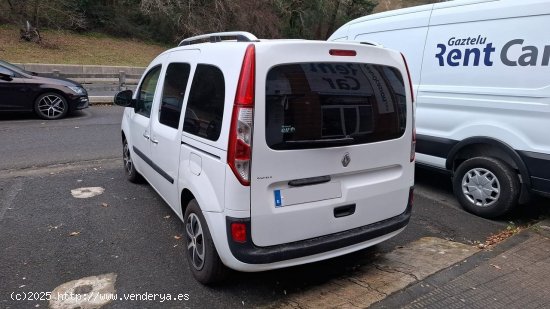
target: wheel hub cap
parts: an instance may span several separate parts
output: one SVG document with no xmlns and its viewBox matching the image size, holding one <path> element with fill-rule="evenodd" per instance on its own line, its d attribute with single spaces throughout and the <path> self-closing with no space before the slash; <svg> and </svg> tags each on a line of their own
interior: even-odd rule
<svg viewBox="0 0 550 309">
<path fill-rule="evenodd" d="M 44 115 L 51 118 L 56 117 L 63 113 L 66 107 L 64 102 L 60 96 L 54 95 L 47 95 L 40 100 L 38 104 L 38 110 Z"/>
<path fill-rule="evenodd" d="M 500 195 L 500 184 L 496 176 L 489 170 L 481 168 L 475 168 L 468 171 L 464 176 L 462 180 L 462 189 L 463 193 L 468 200 L 475 205 L 481 207 L 486 207 L 495 203 L 498 199 Z"/>
<path fill-rule="evenodd" d="M 204 265 L 205 249 L 204 244 L 204 240 L 202 227 L 199 219 L 196 214 L 192 213 L 188 217 L 186 221 L 186 227 L 187 249 L 190 259 L 191 263 L 196 270 L 201 270 Z"/>
</svg>

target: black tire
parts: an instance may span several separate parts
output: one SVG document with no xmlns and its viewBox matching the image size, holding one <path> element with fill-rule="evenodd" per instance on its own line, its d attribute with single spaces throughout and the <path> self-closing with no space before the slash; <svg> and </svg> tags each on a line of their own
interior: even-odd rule
<svg viewBox="0 0 550 309">
<path fill-rule="evenodd" d="M 510 165 L 498 159 L 489 157 L 476 157 L 467 160 L 460 164 L 453 176 L 453 187 L 455 195 L 464 209 L 479 216 L 487 218 L 495 218 L 503 215 L 509 212 L 517 205 L 521 188 L 518 175 Z"/>
<path fill-rule="evenodd" d="M 213 242 L 209 229 L 203 216 L 197 201 L 193 198 L 189 203 L 186 209 L 184 217 L 185 237 L 185 247 L 189 268 L 198 282 L 207 285 L 218 283 L 224 280 L 228 270 L 219 257 Z M 202 253 L 202 260 L 199 254 Z"/>
<path fill-rule="evenodd" d="M 131 154 L 128 143 L 126 139 L 124 139 L 123 142 L 123 161 L 125 173 L 128 180 L 133 183 L 141 183 L 143 180 L 142 176 L 138 173 L 135 167 Z"/>
<path fill-rule="evenodd" d="M 42 119 L 51 120 L 61 119 L 67 115 L 69 111 L 69 106 L 67 101 L 63 95 L 56 93 L 51 92 L 42 94 L 35 100 L 34 109 L 35 113 Z"/>
</svg>

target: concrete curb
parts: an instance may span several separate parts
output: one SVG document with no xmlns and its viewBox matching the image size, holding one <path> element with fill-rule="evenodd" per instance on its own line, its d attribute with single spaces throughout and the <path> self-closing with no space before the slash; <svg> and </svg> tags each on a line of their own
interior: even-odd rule
<svg viewBox="0 0 550 309">
<path fill-rule="evenodd" d="M 106 104 L 110 105 L 114 105 L 114 96 L 89 96 L 89 104 L 92 105 L 96 105 L 100 104 L 102 105 Z"/>
</svg>

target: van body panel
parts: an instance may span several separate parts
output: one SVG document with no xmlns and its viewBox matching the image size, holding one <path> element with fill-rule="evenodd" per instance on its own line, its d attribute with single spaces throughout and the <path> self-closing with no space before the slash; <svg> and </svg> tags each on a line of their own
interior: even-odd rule
<svg viewBox="0 0 550 309">
<path fill-rule="evenodd" d="M 150 159 L 162 173 L 156 171 L 148 176 L 148 180 L 179 216 L 181 216 L 180 197 L 178 188 L 180 149 L 181 134 L 182 136 L 181 124 L 184 118 L 180 116 L 180 123 L 174 128 L 160 122 L 161 111 L 160 106 L 165 103 L 160 100 L 165 95 L 166 87 L 165 78 L 168 67 L 174 64 L 184 64 L 190 67 L 189 77 L 187 84 L 190 84 L 194 72 L 195 60 L 201 52 L 197 50 L 188 50 L 175 53 L 168 53 L 162 56 L 164 68 L 159 79 L 158 98 L 159 102 L 155 102 L 151 111 L 150 120 L 150 142 Z M 188 92 L 187 90 L 183 97 L 187 98 Z"/>
<path fill-rule="evenodd" d="M 481 134 L 508 143 L 513 149 L 550 153 L 550 141 L 541 131 L 550 132 L 550 81 L 547 77 L 548 65 L 543 65 L 545 48 L 550 58 L 550 42 L 540 28 L 550 27 L 550 6 L 539 1 L 515 3 L 505 2 L 488 2 L 473 6 L 466 5 L 438 10 L 434 9 L 426 42 L 422 70 L 421 84 L 418 89 L 417 102 L 418 134 L 441 136 L 449 135 L 458 140 Z M 521 65 L 519 59 L 527 59 L 530 65 Z M 484 16 L 474 20 L 474 16 Z M 496 29 L 506 29 L 505 33 Z"/>
<path fill-rule="evenodd" d="M 404 82 L 408 82 L 401 56 L 397 53 L 376 47 L 365 46 L 357 44 L 324 44 L 300 42 L 274 45 L 266 44 L 258 45 L 256 50 L 257 64 L 256 97 L 253 139 L 251 186 L 251 232 L 253 243 L 260 247 L 277 245 L 327 235 L 377 222 L 403 213 L 406 209 L 409 191 L 413 181 L 413 164 L 409 162 L 409 153 L 401 150 L 410 148 L 412 118 L 407 116 L 406 132 L 398 138 L 365 144 L 306 149 L 275 150 L 266 143 L 267 127 L 266 77 L 269 71 L 282 62 L 278 55 L 286 55 L 283 63 L 337 63 L 346 62 L 380 64 L 398 68 L 403 76 Z M 323 176 L 329 181 L 305 186 L 291 186 L 288 182 Z M 330 49 L 357 50 L 357 57 L 336 57 L 328 55 Z M 344 217 L 335 217 L 335 207 L 354 205 L 355 213 Z M 311 100 L 309 113 L 315 113 L 318 107 Z M 407 94 L 407 114 L 411 111 L 410 94 Z M 347 155 L 351 160 L 347 166 L 343 166 L 342 160 Z M 277 195 L 282 199 L 278 206 Z"/>
<path fill-rule="evenodd" d="M 425 41 L 429 25 L 431 10 L 422 10 L 404 14 L 402 14 L 397 17 L 379 18 L 369 21 L 369 26 L 365 27 L 360 23 L 356 23 L 349 25 L 348 37 L 352 40 L 358 41 L 371 40 L 380 43 L 385 47 L 395 49 L 395 46 L 386 46 L 383 42 L 399 41 L 400 47 L 407 47 L 406 49 L 397 49 L 405 54 L 408 63 L 422 64 L 422 53 L 415 49 L 424 48 L 419 42 Z M 421 65 L 417 65 L 413 66 L 409 64 L 409 68 L 412 80 L 417 82 L 421 77 Z M 407 35 L 403 36 L 403 29 L 407 29 Z"/>
<path fill-rule="evenodd" d="M 402 9 L 392 10 L 360 17 L 345 24 L 343 27 L 350 25 L 357 24 L 365 22 L 368 22 L 379 19 L 392 18 L 399 16 L 399 18 L 403 18 L 407 19 L 409 17 L 402 17 L 409 14 L 413 14 L 425 12 L 430 12 L 433 8 L 433 4 L 424 4 L 426 5 L 421 5 Z M 327 40 L 332 41 L 333 39 L 333 35 Z"/>
</svg>

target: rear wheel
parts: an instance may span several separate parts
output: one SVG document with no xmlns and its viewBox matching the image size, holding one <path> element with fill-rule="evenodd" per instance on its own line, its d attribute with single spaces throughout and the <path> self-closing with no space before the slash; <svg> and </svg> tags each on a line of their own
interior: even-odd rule
<svg viewBox="0 0 550 309">
<path fill-rule="evenodd" d="M 453 186 L 454 192 L 463 208 L 477 215 L 487 218 L 494 218 L 505 214 L 515 207 L 518 202 L 520 190 L 520 185 L 517 173 L 506 163 L 500 160 L 489 157 L 477 157 L 464 161 L 458 168 L 454 174 L 453 181 Z"/>
<path fill-rule="evenodd" d="M 189 203 L 186 209 L 184 218 L 186 239 L 186 254 L 190 270 L 197 281 L 205 285 L 212 284 L 222 281 L 226 277 L 227 269 L 220 259 L 215 247 L 208 227 L 196 200 L 192 199 Z"/>
<path fill-rule="evenodd" d="M 39 96 L 36 100 L 34 109 L 38 116 L 44 119 L 51 120 L 59 119 L 65 117 L 69 111 L 69 107 L 67 101 L 61 94 L 55 93 L 46 93 Z"/>
</svg>

